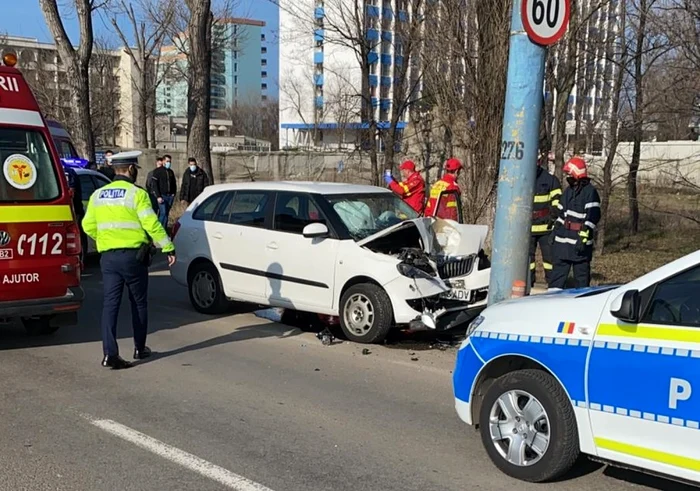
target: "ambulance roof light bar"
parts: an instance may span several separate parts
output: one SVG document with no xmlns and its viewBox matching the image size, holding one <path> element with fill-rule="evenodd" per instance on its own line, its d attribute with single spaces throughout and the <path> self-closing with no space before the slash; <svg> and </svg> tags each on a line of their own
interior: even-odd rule
<svg viewBox="0 0 700 491">
<path fill-rule="evenodd" d="M 12 53 L 5 53 L 3 56 L 3 61 L 4 65 L 9 67 L 13 67 L 15 66 L 17 62 L 17 58 L 16 54 Z"/>
</svg>

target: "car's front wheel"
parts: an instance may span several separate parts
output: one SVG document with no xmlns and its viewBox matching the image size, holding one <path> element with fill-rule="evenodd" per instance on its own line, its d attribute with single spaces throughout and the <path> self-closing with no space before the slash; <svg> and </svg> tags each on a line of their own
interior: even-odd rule
<svg viewBox="0 0 700 491">
<path fill-rule="evenodd" d="M 378 343 L 384 340 L 392 327 L 393 323 L 393 310 L 390 299 L 384 290 L 377 285 L 370 283 L 364 283 L 351 286 L 345 291 L 341 298 L 340 324 L 343 331 L 349 340 L 361 343 Z"/>
<path fill-rule="evenodd" d="M 480 409 L 479 422 L 482 441 L 490 458 L 499 469 L 508 475 L 517 479 L 533 482 L 549 481 L 562 476 L 573 466 L 579 454 L 579 445 L 576 421 L 571 403 L 560 384 L 549 374 L 541 370 L 527 369 L 508 373 L 495 380 L 487 391 Z"/>
<path fill-rule="evenodd" d="M 22 318 L 22 322 L 26 332 L 31 336 L 49 335 L 55 333 L 59 328 L 59 326 L 51 324 L 52 316 L 41 316 L 37 317 Z"/>
<path fill-rule="evenodd" d="M 198 312 L 212 315 L 225 313 L 229 306 L 229 302 L 223 291 L 221 280 L 218 272 L 213 264 L 206 262 L 200 262 L 193 265 L 188 275 L 188 287 L 190 300 L 193 306 Z"/>
</svg>

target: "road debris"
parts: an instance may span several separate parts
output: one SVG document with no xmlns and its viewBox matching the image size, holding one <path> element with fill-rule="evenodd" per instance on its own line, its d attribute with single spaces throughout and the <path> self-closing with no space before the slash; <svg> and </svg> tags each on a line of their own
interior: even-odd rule
<svg viewBox="0 0 700 491">
<path fill-rule="evenodd" d="M 322 331 L 316 334 L 317 338 L 322 341 L 323 346 L 328 346 L 332 345 L 335 339 L 335 338 L 328 328 L 327 328 Z"/>
<path fill-rule="evenodd" d="M 372 353 L 368 348 L 364 348 L 362 351 L 363 356 L 364 355 L 368 355 Z"/>
</svg>

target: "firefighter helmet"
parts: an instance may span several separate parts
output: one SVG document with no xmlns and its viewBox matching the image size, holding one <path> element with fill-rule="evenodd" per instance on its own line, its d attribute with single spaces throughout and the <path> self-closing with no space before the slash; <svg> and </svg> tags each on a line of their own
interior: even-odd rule
<svg viewBox="0 0 700 491">
<path fill-rule="evenodd" d="M 587 170 L 587 166 L 585 160 L 579 157 L 573 157 L 567 161 L 563 168 L 563 172 L 567 175 L 575 179 L 583 179 L 588 178 Z"/>
<path fill-rule="evenodd" d="M 455 172 L 461 169 L 462 169 L 462 164 L 458 159 L 454 158 L 451 158 L 446 161 L 445 166 L 445 170 L 451 172 Z"/>
<path fill-rule="evenodd" d="M 415 171 L 416 167 L 414 162 L 410 160 L 406 160 L 400 165 L 399 170 Z"/>
</svg>

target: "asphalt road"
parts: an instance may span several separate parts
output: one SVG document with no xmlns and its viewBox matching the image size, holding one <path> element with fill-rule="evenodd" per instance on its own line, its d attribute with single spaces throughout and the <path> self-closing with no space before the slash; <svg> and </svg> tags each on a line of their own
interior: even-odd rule
<svg viewBox="0 0 700 491">
<path fill-rule="evenodd" d="M 363 346 L 346 343 L 325 347 L 313 334 L 270 322 L 249 313 L 210 318 L 197 314 L 190 308 L 186 291 L 173 283 L 166 272 L 154 272 L 151 277 L 149 345 L 158 355 L 129 370 L 117 372 L 102 368 L 99 328 L 101 287 L 99 273 L 93 266 L 84 279 L 88 295 L 79 326 L 42 339 L 27 338 L 19 325 L 0 329 L 0 462 L 0 490 L 219 490 L 395 490 L 408 491 L 445 490 L 564 489 L 568 490 L 691 489 L 671 482 L 584 462 L 565 482 L 543 485 L 530 485 L 513 481 L 498 472 L 486 457 L 477 434 L 458 420 L 453 407 L 451 380 L 454 351 L 428 350 L 428 344 L 370 347 L 371 353 L 363 356 Z M 129 316 L 125 302 L 120 330 L 123 355 L 131 355 Z"/>
</svg>

